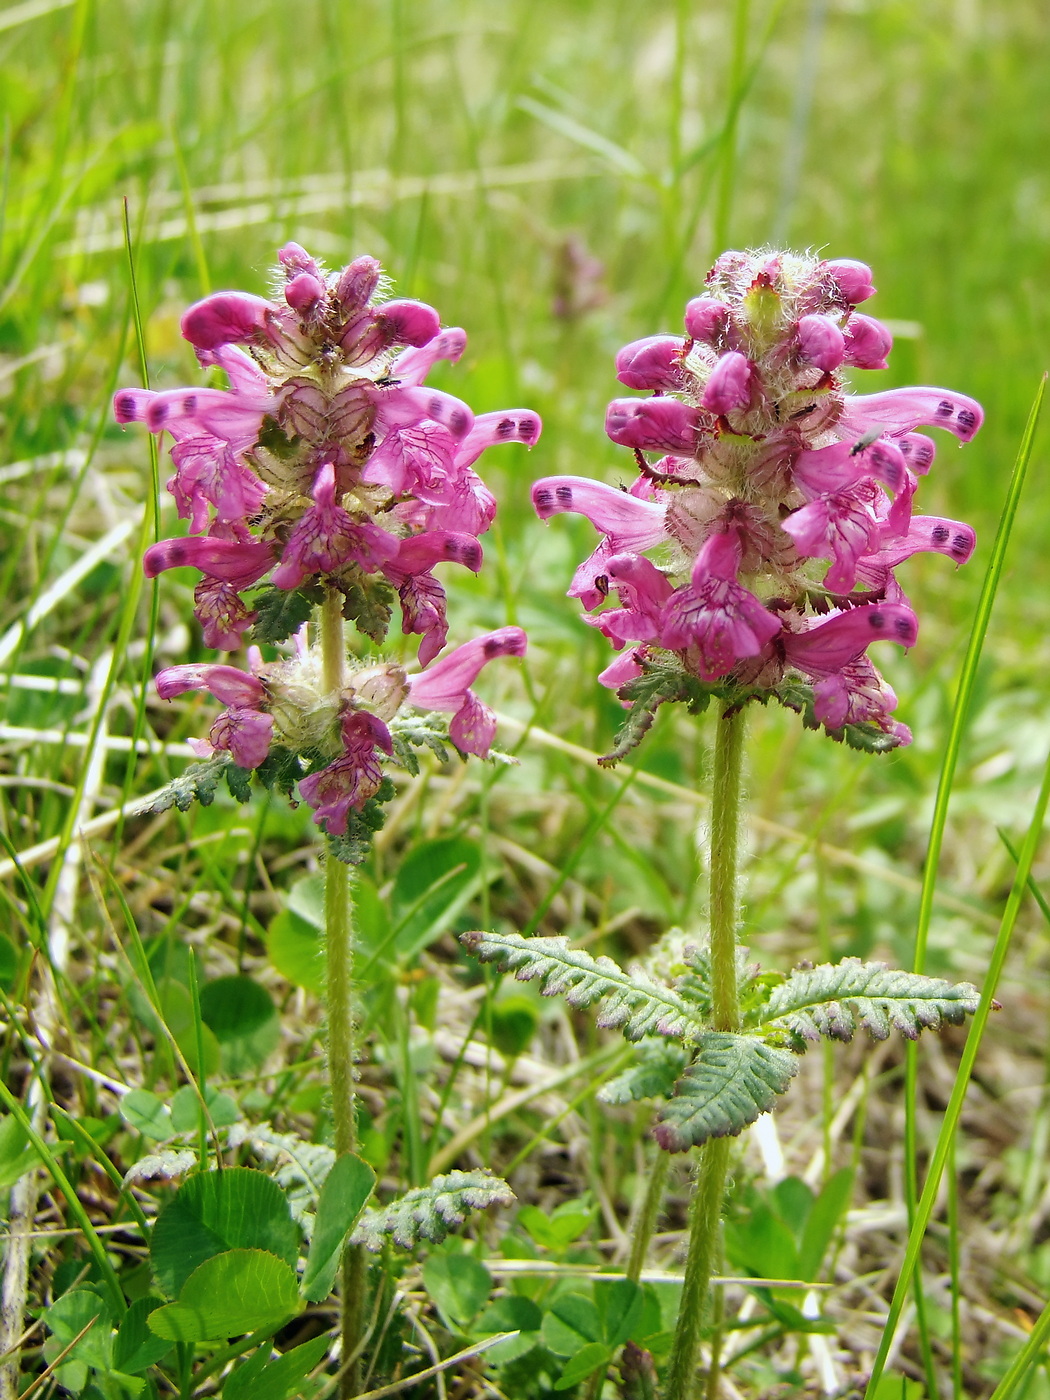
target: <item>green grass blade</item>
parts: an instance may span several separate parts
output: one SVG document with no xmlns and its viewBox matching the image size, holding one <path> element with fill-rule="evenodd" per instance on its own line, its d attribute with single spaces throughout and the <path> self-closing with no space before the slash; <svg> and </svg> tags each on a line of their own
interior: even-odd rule
<svg viewBox="0 0 1050 1400">
<path fill-rule="evenodd" d="M 993 950 L 980 1004 L 972 1022 L 921 1195 L 910 1231 L 904 1259 L 887 1317 L 882 1338 L 865 1395 L 865 1400 L 874 1400 L 917 1264 L 924 1236 L 934 1208 L 941 1179 L 960 1117 L 971 1075 L 993 1005 L 995 994 L 1042 833 L 1050 792 L 1050 759 L 1048 755 L 1033 816 L 1020 852 L 1018 866 Z"/>
</svg>

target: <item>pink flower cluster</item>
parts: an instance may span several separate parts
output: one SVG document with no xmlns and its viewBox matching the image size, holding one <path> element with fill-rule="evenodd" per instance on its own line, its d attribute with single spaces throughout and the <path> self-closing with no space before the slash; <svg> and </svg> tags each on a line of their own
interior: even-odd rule
<svg viewBox="0 0 1050 1400">
<path fill-rule="evenodd" d="M 289 242 L 279 253 L 281 291 L 271 300 L 240 292 L 215 293 L 187 309 L 180 324 L 201 365 L 230 387 L 119 391 L 113 400 L 116 419 L 170 435 L 174 472 L 167 484 L 191 533 L 153 545 L 143 559 L 148 577 L 185 564 L 200 570 L 194 605 L 209 648 L 235 650 L 260 614 L 245 592 L 270 580 L 272 598 L 305 588 L 306 606 L 334 588 L 345 596 L 347 616 L 397 590 L 405 633 L 419 635 L 420 675 L 409 678 L 397 665 L 366 668 L 339 695 L 325 695 L 319 657 L 300 640 L 295 659 L 264 665 L 256 652 L 249 673 L 224 665 L 172 667 L 158 675 L 158 690 L 166 699 L 190 689 L 205 689 L 229 707 L 213 724 L 204 752 L 227 751 L 242 769 L 259 769 L 276 743 L 298 753 L 329 754 L 331 763 L 300 778 L 299 791 L 331 834 L 345 832 L 350 809 L 361 809 L 381 784 L 378 751 L 392 752 L 391 721 L 402 704 L 451 713 L 450 738 L 464 752 L 488 755 L 495 720 L 469 688 L 484 663 L 496 655 L 523 655 L 525 633 L 510 627 L 476 639 L 437 661 L 447 639 L 446 593 L 432 570 L 444 561 L 478 571 L 483 558 L 479 538 L 492 523 L 497 504 L 473 468 L 485 447 L 502 442 L 536 443 L 542 427 L 538 415 L 525 409 L 475 415 L 465 402 L 423 384 L 435 362 L 459 360 L 467 340 L 462 329 L 442 329 L 434 308 L 412 300 L 382 300 L 382 267 L 367 255 L 328 276 L 301 246 Z"/>
<path fill-rule="evenodd" d="M 424 665 L 441 651 L 447 635 L 444 590 L 431 571 L 436 563 L 452 560 L 476 572 L 483 556 L 478 539 L 493 521 L 495 500 L 472 468 L 486 447 L 502 442 L 536 443 L 542 424 L 529 409 L 475 415 L 465 402 L 423 384 L 436 361 L 459 359 L 467 339 L 460 328 L 442 330 L 434 308 L 409 300 L 378 301 L 382 267 L 366 255 L 328 278 L 300 245 L 291 242 L 278 252 L 284 280 L 280 300 L 229 291 L 210 296 L 188 308 L 180 323 L 202 366 L 224 371 L 229 389 L 120 390 L 113 401 L 119 423 L 144 422 L 155 434 L 169 433 L 175 472 L 167 484 L 192 534 L 153 545 L 144 558 L 148 576 L 188 564 L 204 575 L 194 595 L 207 646 L 235 650 L 256 616 L 241 594 L 270 575 L 276 588 L 291 591 L 319 578 L 346 590 L 370 575 L 388 580 L 400 594 L 404 631 L 421 635 L 420 661 Z"/>
<path fill-rule="evenodd" d="M 891 716 L 897 700 L 866 654 L 871 642 L 885 638 L 909 647 L 916 641 L 918 622 L 893 570 L 917 551 L 938 551 L 961 565 L 974 551 L 974 532 L 965 523 L 912 513 L 917 483 L 933 462 L 935 443 L 915 428 L 937 425 L 967 443 L 983 422 L 981 407 L 965 396 L 937 388 L 905 388 L 860 397 L 846 392 L 841 370 L 884 368 L 893 339 L 885 326 L 855 309 L 875 292 L 866 265 L 786 254 L 728 252 L 708 273 L 705 292 L 686 305 L 685 336 L 655 335 L 623 347 L 615 362 L 621 383 L 650 395 L 613 400 L 605 427 L 613 441 L 633 450 L 639 476 L 625 492 L 583 477 L 549 477 L 534 484 L 533 502 L 542 519 L 567 510 L 584 514 L 604 536 L 593 554 L 577 569 L 570 591 L 592 615 L 587 618 L 622 653 L 599 679 L 618 690 L 660 658 L 705 683 L 768 690 L 795 678 L 811 686 L 815 718 L 834 733 L 849 724 L 873 726 L 892 742 L 909 742 L 911 733 Z M 620 606 L 599 608 L 615 592 Z"/>
</svg>

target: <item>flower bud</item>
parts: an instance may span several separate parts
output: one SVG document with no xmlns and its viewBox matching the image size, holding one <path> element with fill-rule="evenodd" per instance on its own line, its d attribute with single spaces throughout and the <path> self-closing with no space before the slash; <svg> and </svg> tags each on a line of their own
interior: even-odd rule
<svg viewBox="0 0 1050 1400">
<path fill-rule="evenodd" d="M 872 284 L 872 271 L 866 264 L 855 260 L 841 259 L 825 262 L 824 271 L 839 299 L 848 305 L 857 305 L 874 295 L 876 290 Z"/>
<path fill-rule="evenodd" d="M 351 681 L 355 702 L 364 707 L 381 720 L 389 721 L 396 715 L 408 693 L 407 679 L 403 668 L 393 663 L 381 663 L 353 673 Z"/>
<path fill-rule="evenodd" d="M 388 302 L 376 309 L 376 318 L 387 337 L 387 344 L 402 344 L 421 348 L 440 333 L 440 319 L 437 312 L 427 304 L 412 300 L 402 299 Z"/>
<path fill-rule="evenodd" d="M 843 333 L 832 318 L 823 315 L 812 314 L 801 316 L 797 328 L 798 356 L 804 361 L 826 372 L 832 372 L 842 363 L 845 351 L 845 342 Z"/>
<path fill-rule="evenodd" d="M 200 349 L 209 350 L 228 343 L 250 341 L 267 332 L 269 324 L 270 303 L 262 298 L 246 293 L 228 292 L 214 294 L 192 305 L 184 314 L 181 321 L 181 331 L 184 338 Z"/>
<path fill-rule="evenodd" d="M 714 367 L 706 385 L 702 400 L 702 406 L 712 413 L 723 415 L 737 409 L 746 408 L 750 401 L 752 367 L 747 357 L 737 351 L 729 351 L 721 356 Z"/>
<path fill-rule="evenodd" d="M 290 278 L 299 273 L 306 272 L 318 278 L 321 276 L 318 264 L 300 244 L 290 241 L 278 251 L 278 260 Z"/>
<path fill-rule="evenodd" d="M 858 313 L 851 317 L 845 329 L 845 346 L 844 363 L 862 369 L 880 370 L 888 367 L 886 358 L 893 345 L 892 335 L 881 322 Z"/>
<path fill-rule="evenodd" d="M 617 399 L 608 404 L 606 419 L 606 432 L 615 443 L 632 448 L 674 453 L 691 451 L 695 444 L 698 421 L 697 410 L 675 399 L 662 397 L 647 399 Z"/>
<path fill-rule="evenodd" d="M 376 259 L 366 255 L 354 260 L 341 273 L 336 284 L 334 296 L 337 304 L 346 315 L 352 315 L 365 307 L 376 290 L 382 270 L 381 265 Z"/>
<path fill-rule="evenodd" d="M 724 302 L 704 295 L 692 299 L 686 304 L 684 320 L 686 332 L 693 340 L 708 344 L 717 349 L 727 348 L 733 338 L 733 325 L 731 311 Z"/>
<path fill-rule="evenodd" d="M 652 336 L 628 344 L 619 351 L 616 358 L 617 379 L 632 389 L 666 391 L 681 388 L 683 383 L 681 360 L 684 343 L 680 337 Z"/>
<path fill-rule="evenodd" d="M 309 319 L 321 303 L 326 291 L 324 282 L 315 274 L 308 272 L 301 272 L 287 283 L 284 289 L 285 298 L 289 306 L 305 319 Z"/>
</svg>

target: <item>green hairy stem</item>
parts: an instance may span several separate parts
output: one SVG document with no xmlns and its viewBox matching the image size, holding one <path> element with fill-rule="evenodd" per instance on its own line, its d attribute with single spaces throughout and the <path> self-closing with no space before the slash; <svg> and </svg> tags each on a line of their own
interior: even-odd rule
<svg viewBox="0 0 1050 1400">
<path fill-rule="evenodd" d="M 737 878 L 744 723 L 742 711 L 728 711 L 720 717 L 716 731 L 710 833 L 710 957 L 713 1029 L 731 1032 L 739 1030 L 740 1018 L 736 965 Z M 670 1361 L 665 1400 L 688 1400 L 693 1395 L 705 1307 L 718 1246 L 720 1220 L 731 1145 L 730 1137 L 713 1138 L 702 1148 L 699 1171 L 690 1216 L 690 1234 L 682 1299 Z"/>
<path fill-rule="evenodd" d="M 325 867 L 326 992 L 328 1035 L 328 1062 L 334 1129 L 334 1143 L 337 1156 L 352 1153 L 358 1148 L 354 1081 L 355 1035 L 353 1000 L 353 930 L 351 872 L 344 863 L 329 853 Z M 361 1340 L 365 1270 L 363 1247 L 347 1244 L 343 1258 L 341 1319 L 343 1370 L 339 1394 L 346 1400 L 358 1394 L 360 1369 L 356 1356 Z M 345 671 L 345 644 L 340 593 L 329 588 L 321 609 L 320 627 L 324 684 L 329 692 L 343 688 Z"/>
</svg>

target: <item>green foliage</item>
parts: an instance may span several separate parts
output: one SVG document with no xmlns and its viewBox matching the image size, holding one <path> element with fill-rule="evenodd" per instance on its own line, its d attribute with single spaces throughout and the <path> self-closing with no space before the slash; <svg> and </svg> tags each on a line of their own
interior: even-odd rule
<svg viewBox="0 0 1050 1400">
<path fill-rule="evenodd" d="M 384 779 L 375 795 L 367 801 L 361 811 L 351 808 L 348 813 L 345 833 L 336 834 L 327 833 L 327 843 L 329 851 L 334 857 L 347 864 L 360 865 L 368 858 L 375 833 L 384 825 L 386 815 L 382 807 L 394 797 L 395 789 L 390 779 Z"/>
<path fill-rule="evenodd" d="M 867 1029 L 874 1039 L 886 1039 L 894 1028 L 910 1039 L 916 1039 L 923 1029 L 939 1029 L 943 1023 L 958 1024 L 978 1009 L 979 991 L 969 983 L 952 984 L 944 980 L 887 968 L 883 963 L 863 963 L 858 959 L 846 959 L 839 963 L 795 972 L 773 991 L 762 1015 L 764 1031 L 783 1029 L 802 1042 L 823 1036 L 848 1042 L 859 1026 Z"/>
<path fill-rule="evenodd" d="M 382 1208 L 365 1211 L 351 1238 L 373 1252 L 380 1252 L 387 1237 L 404 1249 L 412 1249 L 421 1239 L 439 1243 L 454 1229 L 461 1225 L 470 1211 L 485 1209 L 493 1205 L 509 1206 L 516 1198 L 507 1184 L 487 1170 L 456 1171 L 433 1177 L 426 1186 L 413 1189 Z"/>
<path fill-rule="evenodd" d="M 343 597 L 342 614 L 345 619 L 355 624 L 359 631 L 380 646 L 385 639 L 391 622 L 394 597 L 394 590 L 380 575 L 366 573 L 356 565 L 351 565 L 342 571 L 337 582 Z"/>
<path fill-rule="evenodd" d="M 598 1001 L 597 1024 L 603 1027 L 619 1027 L 627 1038 L 635 1041 L 657 1032 L 686 1039 L 699 1039 L 704 1027 L 694 1011 L 680 996 L 641 973 L 626 973 L 610 958 L 603 956 L 596 959 L 584 951 L 572 948 L 565 937 L 536 937 L 525 939 L 521 935 L 472 932 L 461 935 L 461 942 L 483 962 L 494 962 L 523 981 L 538 980 L 544 996 L 564 995 L 570 1006 L 587 1007 Z"/>
<path fill-rule="evenodd" d="M 712 694 L 723 692 L 718 688 L 705 685 L 672 661 L 648 659 L 643 663 L 643 674 L 621 687 L 617 693 L 630 707 L 617 735 L 614 748 L 598 761 L 604 766 L 613 766 L 624 758 L 639 744 L 651 727 L 660 706 L 666 703 L 685 702 L 691 714 L 700 715 L 709 705 Z"/>
<path fill-rule="evenodd" d="M 754 1037 L 710 1031 L 702 1035 L 696 1059 L 675 1086 L 673 1097 L 661 1108 L 654 1134 L 663 1149 L 677 1153 L 716 1137 L 736 1135 L 775 1105 L 777 1096 L 785 1092 L 798 1067 L 795 1055 L 775 1048 Z"/>
<path fill-rule="evenodd" d="M 215 1255 L 196 1267 L 181 1286 L 177 1301 L 164 1305 L 149 1314 L 148 1325 L 156 1335 L 174 1342 L 220 1341 L 232 1336 L 263 1330 L 275 1330 L 302 1309 L 294 1268 L 272 1254 L 260 1248 L 234 1248 Z"/>
<path fill-rule="evenodd" d="M 492 1289 L 492 1278 L 487 1269 L 477 1260 L 468 1254 L 456 1253 L 434 1253 L 427 1258 L 423 1266 L 423 1281 L 428 1293 L 438 1308 L 447 1325 L 454 1329 L 463 1329 L 477 1316 L 488 1299 Z"/>
<path fill-rule="evenodd" d="M 276 1047 L 280 1037 L 280 1029 L 274 1004 L 268 992 L 256 981 L 246 976 L 229 976 L 211 979 L 200 990 L 200 1008 L 202 1020 L 214 1034 L 219 1044 L 223 1068 L 232 1075 L 246 1074 L 259 1067 Z"/>
<path fill-rule="evenodd" d="M 247 603 L 256 614 L 251 633 L 252 641 L 258 644 L 276 644 L 284 641 L 293 635 L 311 618 L 314 609 L 322 600 L 321 589 L 315 585 L 292 590 L 281 589 L 271 584 L 247 596 Z"/>
<path fill-rule="evenodd" d="M 227 753 L 218 753 L 206 761 L 190 765 L 155 796 L 145 811 L 157 813 L 176 807 L 186 813 L 195 801 L 206 807 L 211 805 L 232 761 Z"/>
<path fill-rule="evenodd" d="M 321 1188 L 314 1219 L 309 1252 L 301 1283 L 302 1295 L 310 1302 L 322 1302 L 332 1291 L 344 1242 L 358 1219 L 374 1189 L 376 1173 L 361 1159 L 352 1153 L 336 1158 Z"/>
<path fill-rule="evenodd" d="M 450 762 L 452 746 L 448 736 L 448 722 L 446 717 L 439 714 L 403 712 L 396 716 L 389 725 L 396 759 L 411 775 L 416 776 L 420 770 L 418 750 L 425 748 L 430 750 L 442 764 Z"/>
<path fill-rule="evenodd" d="M 322 1358 L 330 1344 L 328 1336 L 324 1334 L 293 1348 L 271 1361 L 269 1344 L 262 1344 L 248 1359 L 227 1376 L 222 1390 L 223 1400 L 289 1400 L 298 1395 L 307 1393 L 301 1387 L 305 1379 Z"/>
<path fill-rule="evenodd" d="M 264 1173 L 244 1167 L 231 1167 L 221 1171 L 203 1172 L 189 1178 L 159 1215 L 150 1238 L 150 1261 L 158 1285 L 169 1297 L 177 1295 L 193 1271 L 205 1261 L 232 1249 L 267 1251 L 291 1266 L 298 1255 L 300 1232 L 278 1183 Z"/>
<path fill-rule="evenodd" d="M 682 1046 L 673 1041 L 647 1037 L 639 1044 L 637 1061 L 601 1087 L 598 1092 L 598 1099 L 609 1104 L 619 1104 L 651 1098 L 670 1097 L 674 1090 L 675 1083 L 689 1062 L 689 1054 Z"/>
</svg>

